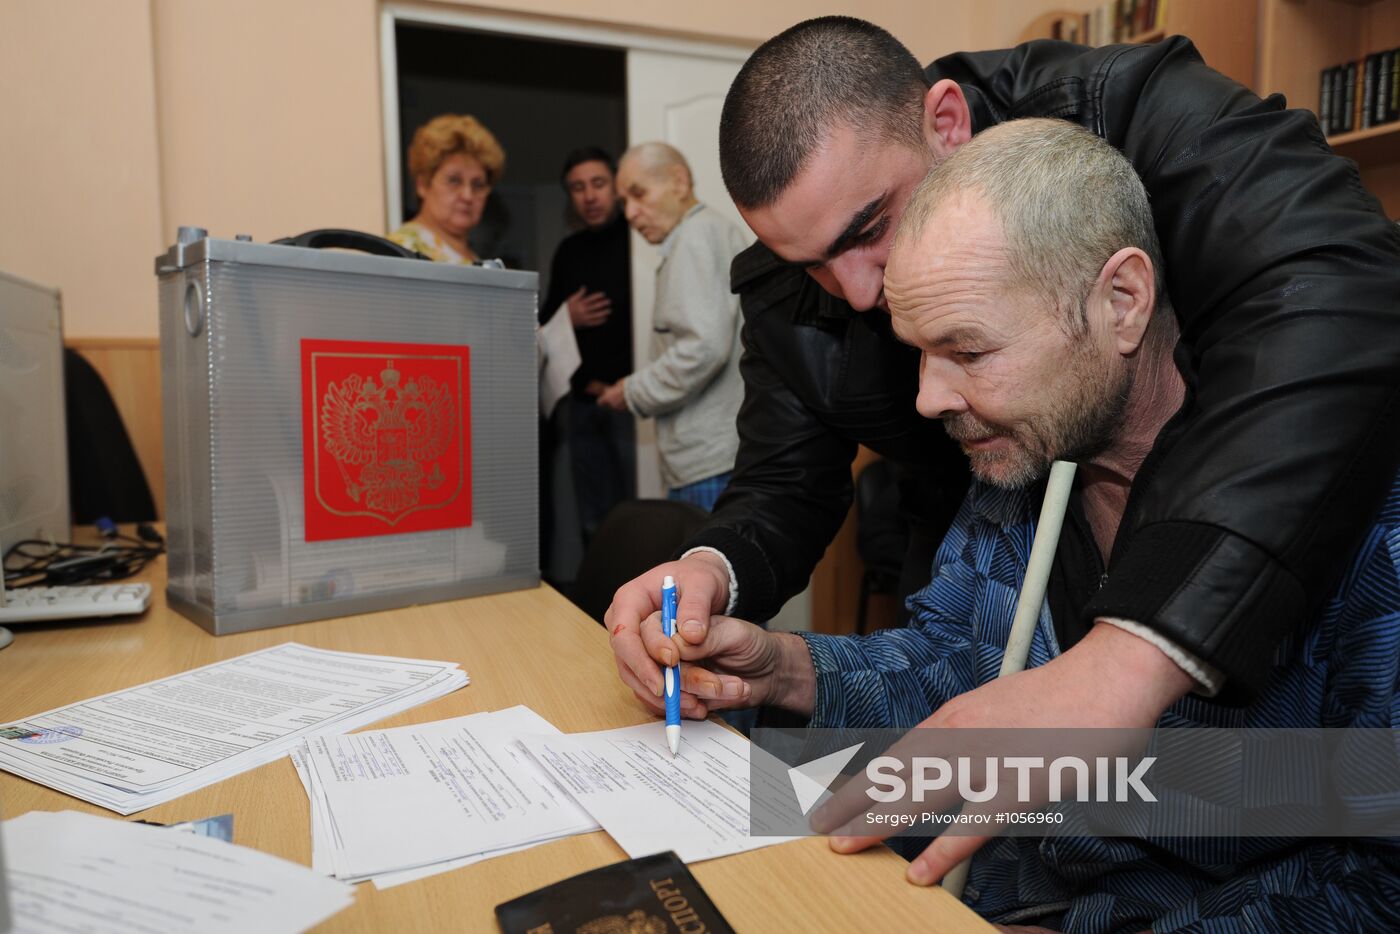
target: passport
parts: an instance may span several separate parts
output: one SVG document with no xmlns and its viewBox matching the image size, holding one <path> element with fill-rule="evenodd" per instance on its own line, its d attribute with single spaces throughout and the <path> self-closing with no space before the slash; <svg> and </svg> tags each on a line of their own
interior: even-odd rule
<svg viewBox="0 0 1400 934">
<path fill-rule="evenodd" d="M 620 862 L 577 875 L 496 906 L 496 916 L 503 934 L 733 934 L 733 930 L 687 868 L 672 851 Z"/>
</svg>

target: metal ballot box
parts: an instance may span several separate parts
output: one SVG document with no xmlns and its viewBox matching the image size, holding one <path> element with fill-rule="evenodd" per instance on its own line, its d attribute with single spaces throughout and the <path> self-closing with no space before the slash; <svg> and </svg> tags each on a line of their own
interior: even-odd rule
<svg viewBox="0 0 1400 934">
<path fill-rule="evenodd" d="M 181 228 L 179 241 L 158 259 L 170 605 L 216 635 L 537 585 L 538 555 L 536 273 L 432 263 L 419 259 L 210 238 L 199 228 Z M 389 242 L 361 234 L 363 248 L 407 253 Z"/>
</svg>

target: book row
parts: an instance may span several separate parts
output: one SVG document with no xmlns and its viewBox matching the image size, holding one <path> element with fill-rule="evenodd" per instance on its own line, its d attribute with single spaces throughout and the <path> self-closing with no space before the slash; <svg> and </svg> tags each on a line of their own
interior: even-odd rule
<svg viewBox="0 0 1400 934">
<path fill-rule="evenodd" d="M 1167 0 L 1110 0 L 1080 15 L 1069 15 L 1051 22 L 1051 38 L 1094 46 L 1129 41 L 1135 37 L 1164 27 Z"/>
<path fill-rule="evenodd" d="M 1324 134 L 1331 135 L 1369 128 L 1400 119 L 1400 48 L 1371 54 L 1360 60 L 1321 70 L 1318 116 Z"/>
</svg>

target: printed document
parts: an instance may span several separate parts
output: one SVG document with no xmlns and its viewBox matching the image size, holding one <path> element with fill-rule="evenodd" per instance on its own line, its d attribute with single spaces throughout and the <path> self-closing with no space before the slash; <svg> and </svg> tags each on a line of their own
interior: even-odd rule
<svg viewBox="0 0 1400 934">
<path fill-rule="evenodd" d="M 680 748 L 674 759 L 669 752 L 661 721 L 596 733 L 522 736 L 519 742 L 602 826 L 633 859 L 673 849 L 686 864 L 754 849 L 792 839 L 790 837 L 750 837 L 750 741 L 715 722 L 685 721 Z"/>
<path fill-rule="evenodd" d="M 60 931 L 99 931 L 121 934 L 164 932 L 291 934 L 314 926 L 354 903 L 353 888 L 277 857 L 208 837 L 79 813 L 34 811 L 0 824 L 7 864 L 14 934 Z"/>
<path fill-rule="evenodd" d="M 312 802 L 313 866 L 328 867 L 337 878 L 352 882 L 407 871 L 415 878 L 432 873 L 412 871 L 453 862 L 453 866 L 535 843 L 598 829 L 598 825 L 516 743 L 517 735 L 554 733 L 554 727 L 527 707 L 520 707 L 406 727 L 311 739 L 298 756 L 302 778 Z M 328 847 L 329 861 L 321 854 Z"/>
<path fill-rule="evenodd" d="M 331 651 L 288 643 L 11 722 L 0 736 L 0 768 L 126 815 L 159 804 L 282 756 L 312 734 L 347 731 L 452 692 L 469 682 L 466 674 L 455 663 Z"/>
<path fill-rule="evenodd" d="M 548 420 L 558 403 L 570 390 L 572 377 L 582 362 L 573 325 L 568 312 L 567 303 L 559 307 L 547 323 L 537 329 L 537 343 L 540 369 L 539 378 L 539 398 L 541 415 Z"/>
</svg>

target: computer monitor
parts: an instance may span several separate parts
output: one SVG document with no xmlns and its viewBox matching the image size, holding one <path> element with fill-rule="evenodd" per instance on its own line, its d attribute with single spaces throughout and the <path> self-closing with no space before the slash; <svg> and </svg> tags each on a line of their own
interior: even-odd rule
<svg viewBox="0 0 1400 934">
<path fill-rule="evenodd" d="M 71 539 L 60 293 L 0 271 L 0 554 L 5 554 L 16 541 L 29 538 L 63 542 Z"/>
</svg>

